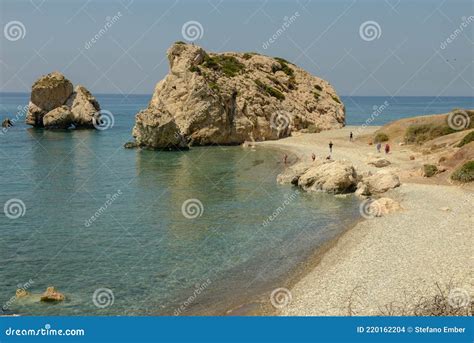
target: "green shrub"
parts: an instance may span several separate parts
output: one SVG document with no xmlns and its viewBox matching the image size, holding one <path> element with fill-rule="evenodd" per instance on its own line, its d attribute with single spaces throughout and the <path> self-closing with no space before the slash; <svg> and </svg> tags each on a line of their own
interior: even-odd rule
<svg viewBox="0 0 474 343">
<path fill-rule="evenodd" d="M 189 69 L 189 71 L 199 73 L 197 74 L 201 75 L 201 71 L 199 67 L 192 65 Z"/>
<path fill-rule="evenodd" d="M 203 66 L 213 70 L 221 72 L 227 76 L 231 77 L 235 76 L 245 69 L 245 65 L 239 62 L 236 58 L 232 56 L 219 55 L 213 57 L 206 55 L 204 59 Z"/>
<path fill-rule="evenodd" d="M 374 138 L 375 143 L 384 142 L 388 141 L 389 140 L 389 136 L 387 134 L 380 132 L 379 134 L 378 132 Z"/>
<path fill-rule="evenodd" d="M 458 147 L 461 147 L 473 141 L 474 141 L 474 131 L 473 131 L 464 136 L 464 137 L 460 142 L 458 145 Z"/>
<path fill-rule="evenodd" d="M 275 57 L 275 60 L 278 61 L 278 64 L 273 64 L 272 67 L 272 72 L 275 73 L 278 71 L 282 71 L 287 75 L 291 77 L 292 76 L 294 76 L 294 72 L 292 68 L 288 66 L 288 64 L 289 62 L 281 58 Z"/>
<path fill-rule="evenodd" d="M 467 162 L 456 170 L 455 170 L 451 176 L 451 179 L 458 181 L 465 182 L 470 182 L 474 181 L 474 160 L 472 160 Z"/>
<path fill-rule="evenodd" d="M 321 132 L 321 129 L 318 127 L 312 124 L 307 127 L 308 133 L 317 133 Z"/>
<path fill-rule="evenodd" d="M 334 101 L 340 104 L 341 104 L 341 103 L 340 99 L 336 96 L 333 95 L 332 98 Z"/>
<path fill-rule="evenodd" d="M 219 87 L 217 83 L 210 81 L 208 83 L 209 88 L 212 90 L 218 91 L 219 89 Z"/>
<path fill-rule="evenodd" d="M 423 175 L 427 177 L 431 177 L 435 175 L 438 171 L 438 169 L 435 165 L 429 164 L 424 164 L 423 167 Z"/>
<path fill-rule="evenodd" d="M 276 98 L 280 100 L 284 100 L 286 98 L 285 97 L 281 92 L 274 88 L 265 84 L 264 83 L 257 79 L 258 80 L 254 80 L 258 88 L 263 92 L 267 93 L 267 94 Z"/>
<path fill-rule="evenodd" d="M 251 58 L 252 56 L 257 55 L 259 54 L 255 52 L 247 52 L 249 53 L 244 53 L 243 56 L 244 59 L 247 60 Z"/>
<path fill-rule="evenodd" d="M 426 141 L 431 140 L 438 137 L 452 133 L 457 131 L 452 129 L 447 125 L 422 124 L 416 124 L 409 126 L 405 134 L 405 143 L 415 143 L 420 144 Z"/>
<path fill-rule="evenodd" d="M 322 91 L 324 89 L 319 85 L 315 85 L 315 87 L 318 91 Z"/>
<path fill-rule="evenodd" d="M 269 76 L 268 79 L 272 81 L 275 85 L 279 87 L 283 90 L 285 89 L 284 85 L 277 79 L 273 77 Z"/>
<path fill-rule="evenodd" d="M 182 41 L 176 41 L 174 44 L 186 45 L 186 43 Z"/>
</svg>

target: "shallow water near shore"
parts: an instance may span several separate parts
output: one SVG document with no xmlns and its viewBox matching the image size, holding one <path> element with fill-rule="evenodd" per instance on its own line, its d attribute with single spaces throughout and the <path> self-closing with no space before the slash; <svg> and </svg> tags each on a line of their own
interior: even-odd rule
<svg viewBox="0 0 474 343">
<path fill-rule="evenodd" d="M 134 113 L 146 104 L 112 98 L 100 99 L 103 108 L 115 113 L 114 127 L 104 131 L 61 131 L 33 130 L 20 123 L 0 136 L 2 147 L 0 158 L 0 203 L 2 207 L 9 199 L 20 199 L 25 205 L 24 215 L 12 220 L 2 213 L 0 217 L 0 301 L 5 310 L 24 315 L 112 315 L 221 314 L 285 284 L 288 277 L 296 267 L 319 246 L 337 235 L 358 216 L 357 201 L 351 197 L 344 199 L 322 194 L 304 194 L 289 186 L 281 186 L 276 183 L 276 176 L 283 168 L 281 151 L 261 148 L 254 150 L 237 147 L 213 147 L 195 148 L 185 152 L 160 152 L 123 149 L 123 143 L 129 140 Z M 58 304 L 39 303 L 37 295 L 52 284 L 67 296 L 66 301 Z M 34 296 L 18 300 L 12 299 L 18 286 L 23 284 Z M 1 102 L 12 113 L 22 104 L 14 96 Z M 182 206 L 189 198 L 194 206 L 183 213 Z"/>
</svg>

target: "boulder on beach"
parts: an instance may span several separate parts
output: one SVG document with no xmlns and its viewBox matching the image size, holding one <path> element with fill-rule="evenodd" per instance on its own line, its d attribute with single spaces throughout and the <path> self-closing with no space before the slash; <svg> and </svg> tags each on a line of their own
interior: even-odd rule
<svg viewBox="0 0 474 343">
<path fill-rule="evenodd" d="M 292 132 L 310 128 L 324 130 L 343 127 L 345 123 L 345 108 L 332 86 L 326 81 L 312 75 L 295 65 L 280 58 L 274 58 L 254 53 L 209 53 L 197 45 L 178 42 L 170 47 L 167 52 L 170 70 L 167 76 L 156 85 L 154 93 L 148 107 L 137 114 L 133 134 L 137 145 L 156 149 L 181 148 L 185 145 L 236 145 L 248 141 L 273 140 L 289 136 Z"/>
<path fill-rule="evenodd" d="M 100 107 L 97 101 L 85 87 L 79 85 L 74 88 L 72 83 L 62 74 L 58 72 L 53 72 L 38 79 L 32 86 L 31 97 L 25 122 L 29 125 L 51 129 L 61 129 L 68 128 L 72 126 L 76 128 L 94 128 L 94 120 L 100 120 Z"/>
<path fill-rule="evenodd" d="M 298 180 L 298 186 L 307 191 L 322 191 L 334 194 L 347 193 L 354 192 L 358 179 L 357 174 L 353 166 L 349 162 L 343 161 L 330 161 L 310 168 L 301 175 Z"/>
<path fill-rule="evenodd" d="M 368 195 L 383 193 L 389 190 L 400 186 L 400 180 L 398 176 L 393 171 L 385 170 L 381 170 L 373 175 L 363 178 L 357 186 L 356 194 L 359 195 L 370 196 Z"/>
<path fill-rule="evenodd" d="M 40 300 L 40 301 L 45 302 L 57 302 L 65 300 L 65 296 L 63 294 L 56 290 L 56 288 L 52 286 L 48 287 L 47 287 L 46 291 L 41 295 Z"/>
<path fill-rule="evenodd" d="M 384 158 L 373 158 L 367 163 L 370 165 L 372 165 L 378 168 L 386 167 L 387 166 L 391 164 L 392 163 L 388 160 Z"/>
</svg>

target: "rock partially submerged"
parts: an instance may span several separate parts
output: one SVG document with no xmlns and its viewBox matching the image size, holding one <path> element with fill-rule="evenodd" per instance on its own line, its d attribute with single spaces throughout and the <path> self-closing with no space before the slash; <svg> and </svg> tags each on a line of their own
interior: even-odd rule
<svg viewBox="0 0 474 343">
<path fill-rule="evenodd" d="M 58 72 L 53 72 L 38 79 L 32 86 L 31 96 L 28 111 L 26 118 L 26 123 L 35 127 L 44 127 L 50 129 L 66 129 L 72 126 L 76 128 L 94 128 L 94 123 L 100 121 L 100 107 L 97 101 L 85 87 L 79 85 L 74 88 L 71 82 L 62 74 Z"/>
<path fill-rule="evenodd" d="M 13 122 L 8 118 L 7 118 L 3 120 L 2 123 L 2 128 L 9 128 L 13 126 Z"/>
<path fill-rule="evenodd" d="M 55 287 L 49 286 L 51 287 L 47 287 L 46 291 L 42 294 L 40 300 L 43 302 L 57 302 L 65 300 L 65 296 L 61 293 L 58 291 L 57 291 Z"/>
<path fill-rule="evenodd" d="M 157 84 L 148 108 L 137 113 L 133 134 L 138 146 L 144 146 L 156 149 L 181 148 L 190 145 L 232 145 L 250 141 L 272 140 L 288 136 L 291 132 L 309 128 L 323 130 L 343 127 L 345 120 L 345 109 L 335 91 L 329 83 L 282 59 L 269 57 L 253 53 L 208 53 L 198 46 L 175 42 L 167 51 L 170 68 L 169 74 Z"/>
</svg>

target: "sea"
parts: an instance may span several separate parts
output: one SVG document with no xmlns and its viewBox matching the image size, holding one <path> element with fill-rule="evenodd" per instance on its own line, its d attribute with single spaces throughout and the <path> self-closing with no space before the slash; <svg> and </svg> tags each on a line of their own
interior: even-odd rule
<svg viewBox="0 0 474 343">
<path fill-rule="evenodd" d="M 258 301 L 271 304 L 274 291 L 284 292 L 295 270 L 326 243 L 338 236 L 360 217 L 358 200 L 351 196 L 345 198 L 316 193 L 303 193 L 291 186 L 277 184 L 276 177 L 284 168 L 281 152 L 270 148 L 246 149 L 234 146 L 195 147 L 187 151 L 170 152 L 124 149 L 123 144 L 130 140 L 135 113 L 148 105 L 151 95 L 125 95 L 95 94 L 102 107 L 111 114 L 107 129 L 56 131 L 29 128 L 24 122 L 29 93 L 0 93 L 0 119 L 10 117 L 16 125 L 0 133 L 0 313 L 24 315 L 205 315 L 226 314 L 242 305 Z M 448 112 L 454 108 L 474 108 L 474 97 L 343 97 L 348 125 L 380 125 L 404 117 Z M 40 302 L 40 295 L 51 285 L 67 297 L 61 303 Z M 15 297 L 18 288 L 31 294 L 25 297 Z"/>
</svg>

